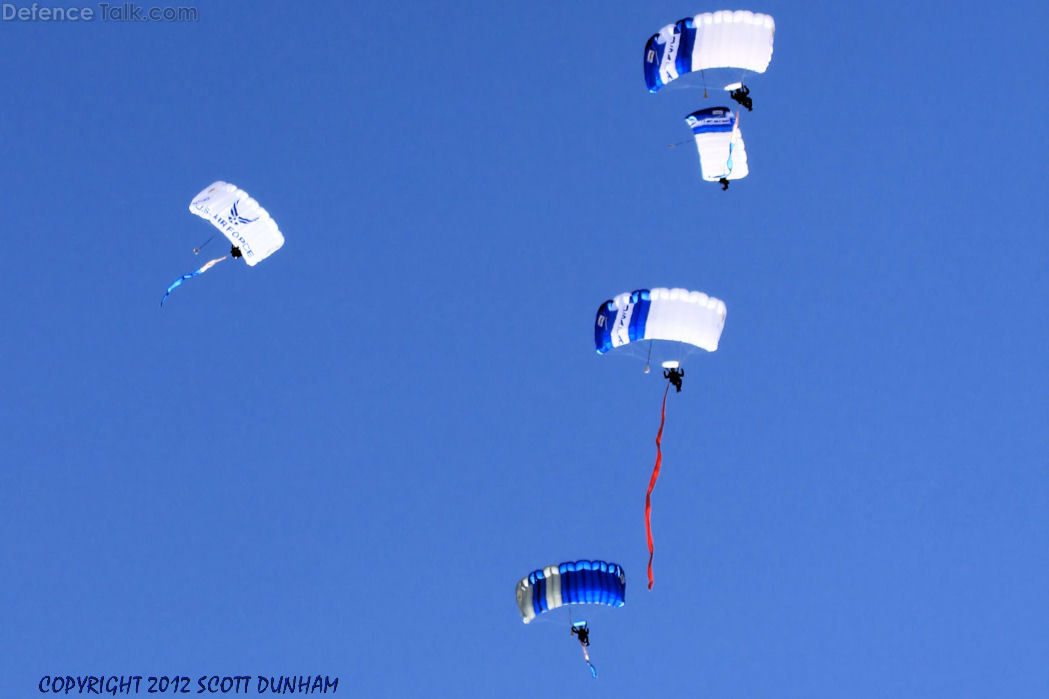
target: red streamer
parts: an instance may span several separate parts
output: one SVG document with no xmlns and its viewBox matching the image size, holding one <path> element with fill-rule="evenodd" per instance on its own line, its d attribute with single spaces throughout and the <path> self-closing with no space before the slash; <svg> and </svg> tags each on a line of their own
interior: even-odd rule
<svg viewBox="0 0 1049 699">
<path fill-rule="evenodd" d="M 645 516 L 647 539 L 650 555 L 648 565 L 648 589 L 652 588 L 654 581 L 652 570 L 652 562 L 654 550 L 650 519 L 651 509 L 651 494 L 659 475 L 661 466 L 661 438 L 665 421 L 665 409 L 667 396 L 670 386 L 668 382 L 663 399 L 661 413 L 661 421 L 656 440 L 657 456 L 646 495 Z"/>
</svg>

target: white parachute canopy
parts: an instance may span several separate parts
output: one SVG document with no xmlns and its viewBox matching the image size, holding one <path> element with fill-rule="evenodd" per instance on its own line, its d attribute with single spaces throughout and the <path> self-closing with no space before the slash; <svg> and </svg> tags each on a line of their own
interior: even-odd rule
<svg viewBox="0 0 1049 699">
<path fill-rule="evenodd" d="M 188 210 L 213 224 L 234 246 L 240 249 L 243 259 L 249 266 L 253 266 L 279 249 L 284 243 L 284 238 L 269 213 L 244 191 L 229 183 L 217 181 L 198 194 L 190 203 Z"/>
<path fill-rule="evenodd" d="M 716 351 L 724 326 L 727 312 L 725 302 L 701 292 L 678 288 L 651 288 L 620 294 L 602 304 L 595 320 L 595 346 L 598 353 L 603 354 L 613 349 L 644 340 L 660 340 L 694 346 L 710 352 Z"/>
<path fill-rule="evenodd" d="M 771 61 L 775 24 L 772 16 L 743 10 L 735 11 L 724 11 L 701 13 L 692 19 L 696 34 L 691 55 L 691 71 L 697 71 L 718 68 L 737 68 L 763 74 Z"/>
<path fill-rule="evenodd" d="M 695 15 L 666 26 L 648 40 L 645 50 L 645 78 L 648 89 L 653 93 L 673 81 L 690 73 L 700 73 L 699 80 L 706 86 L 728 90 L 736 89 L 744 80 L 747 72 L 764 74 L 771 60 L 776 23 L 770 15 L 743 10 L 723 10 Z"/>
<path fill-rule="evenodd" d="M 746 153 L 739 125 L 739 117 L 726 107 L 715 107 L 694 112 L 686 117 L 686 122 L 692 130 L 700 158 L 703 179 L 707 181 L 734 180 L 745 178 L 749 172 Z"/>
</svg>

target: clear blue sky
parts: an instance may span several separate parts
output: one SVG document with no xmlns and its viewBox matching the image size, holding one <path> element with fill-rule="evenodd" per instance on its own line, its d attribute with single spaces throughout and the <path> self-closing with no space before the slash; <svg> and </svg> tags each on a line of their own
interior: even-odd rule
<svg viewBox="0 0 1049 699">
<path fill-rule="evenodd" d="M 742 120 L 752 174 L 725 193 L 701 180 L 694 148 L 666 148 L 689 137 L 683 115 L 716 102 L 684 89 L 647 94 L 640 66 L 645 39 L 666 22 L 719 6 L 673 2 L 395 3 L 339 3 L 207 2 L 194 24 L 0 23 L 0 224 L 3 233 L 0 356 L 0 697 L 34 697 L 42 674 L 332 674 L 346 696 L 512 696 L 595 691 L 605 696 L 804 697 L 1045 697 L 1049 692 L 1049 314 L 1045 3 L 762 3 L 778 24 L 770 71 L 752 81 L 756 108 Z M 725 299 L 729 315 L 719 351 L 691 361 L 684 392 L 669 399 L 662 477 L 654 495 L 656 589 L 645 591 L 644 503 L 663 382 L 630 361 L 595 356 L 591 329 L 596 305 L 613 294 L 645 286 L 687 286 Z M 562 622 L 522 626 L 512 595 L 515 580 L 540 565 L 588 556 L 618 561 L 628 570 L 627 606 L 592 615 L 593 682 Z M 167 284 L 202 261 L 190 252 L 211 230 L 186 210 L 191 196 L 218 178 L 252 192 L 278 221 L 288 243 L 256 268 L 226 263 L 157 304 Z"/>
</svg>

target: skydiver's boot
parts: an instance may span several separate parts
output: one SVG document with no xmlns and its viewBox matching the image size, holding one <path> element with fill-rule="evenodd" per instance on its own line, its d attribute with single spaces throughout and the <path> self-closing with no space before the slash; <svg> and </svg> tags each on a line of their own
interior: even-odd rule
<svg viewBox="0 0 1049 699">
<path fill-rule="evenodd" d="M 728 189 L 729 185 L 729 180 L 723 177 L 718 180 L 718 181 L 722 186 L 722 190 L 724 191 Z"/>
<path fill-rule="evenodd" d="M 230 255 L 234 258 L 241 258 L 242 254 L 241 250 L 236 245 L 231 247 Z"/>
</svg>

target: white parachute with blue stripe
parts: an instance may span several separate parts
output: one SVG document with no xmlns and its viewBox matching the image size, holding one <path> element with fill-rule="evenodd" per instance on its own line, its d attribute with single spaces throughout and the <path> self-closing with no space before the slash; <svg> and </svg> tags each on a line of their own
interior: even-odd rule
<svg viewBox="0 0 1049 699">
<path fill-rule="evenodd" d="M 726 107 L 715 107 L 694 112 L 686 117 L 686 122 L 692 130 L 700 159 L 702 176 L 705 181 L 735 180 L 745 178 L 749 172 L 746 153 L 739 125 L 739 116 Z"/>
<path fill-rule="evenodd" d="M 706 87 L 731 90 L 742 85 L 747 73 L 764 73 L 772 59 L 775 22 L 770 15 L 743 10 L 734 11 L 724 10 L 699 14 L 665 26 L 648 40 L 645 47 L 644 66 L 646 85 L 650 92 L 656 92 L 679 77 L 698 72 L 698 80 Z"/>
<path fill-rule="evenodd" d="M 646 341 L 666 341 L 680 348 L 671 355 L 679 359 L 690 346 L 712 352 L 716 351 L 725 322 L 727 310 L 724 302 L 702 292 L 678 288 L 652 288 L 620 294 L 599 306 L 595 322 L 595 346 L 598 354 L 605 354 L 615 349 Z"/>
<path fill-rule="evenodd" d="M 244 191 L 231 184 L 217 180 L 193 198 L 189 205 L 190 212 L 206 220 L 222 233 L 233 247 L 226 255 L 210 260 L 194 271 L 181 276 L 169 285 L 160 302 L 161 307 L 171 293 L 187 281 L 203 274 L 228 257 L 241 258 L 251 267 L 277 251 L 284 243 L 284 237 L 267 211 Z M 217 234 L 213 234 L 211 238 L 193 251 L 195 255 Z"/>
<path fill-rule="evenodd" d="M 567 605 L 576 604 L 596 604 L 622 608 L 625 603 L 625 572 L 619 564 L 602 561 L 579 560 L 574 562 L 567 562 L 538 569 L 521 579 L 516 586 L 516 601 L 524 623 L 528 624 L 542 613 Z"/>
<path fill-rule="evenodd" d="M 251 267 L 275 253 L 284 243 L 284 237 L 267 211 L 245 191 L 223 181 L 216 181 L 193 198 L 188 208 L 191 212 L 209 222 L 227 238 L 233 246 L 239 248 L 244 261 Z"/>
</svg>

